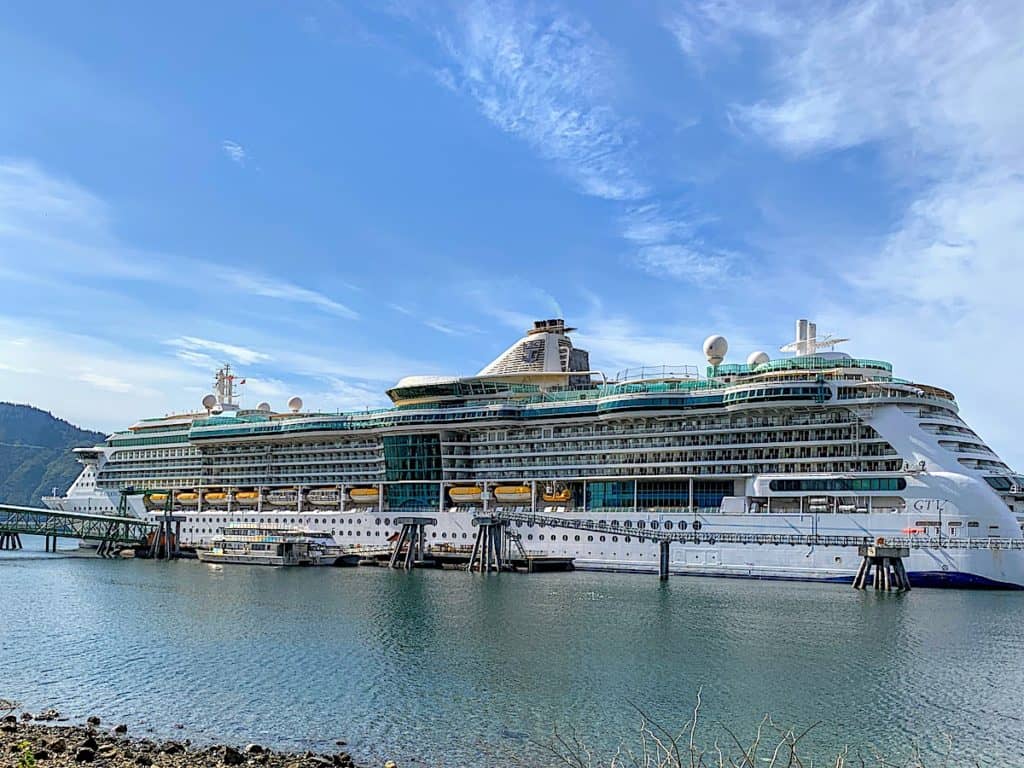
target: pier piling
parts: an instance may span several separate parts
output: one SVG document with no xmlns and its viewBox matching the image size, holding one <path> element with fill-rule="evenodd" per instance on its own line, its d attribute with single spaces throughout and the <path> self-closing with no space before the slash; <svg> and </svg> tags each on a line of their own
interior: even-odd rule
<svg viewBox="0 0 1024 768">
<path fill-rule="evenodd" d="M 399 517 L 394 519 L 394 522 L 402 527 L 390 556 L 389 563 L 389 568 L 397 568 L 401 567 L 405 570 L 411 570 L 416 563 L 424 560 L 426 549 L 426 526 L 437 524 L 436 518 L 420 517 Z M 402 558 L 402 546 L 407 547 Z"/>
<path fill-rule="evenodd" d="M 902 559 L 909 556 L 909 548 L 886 546 L 881 539 L 878 544 L 858 546 L 858 552 L 862 560 L 853 582 L 853 588 L 863 590 L 867 588 L 868 578 L 871 574 L 875 591 L 910 591 L 911 585 Z"/>
<path fill-rule="evenodd" d="M 659 579 L 662 581 L 667 581 L 669 577 L 670 547 L 670 540 L 663 540 L 659 542 Z"/>
</svg>

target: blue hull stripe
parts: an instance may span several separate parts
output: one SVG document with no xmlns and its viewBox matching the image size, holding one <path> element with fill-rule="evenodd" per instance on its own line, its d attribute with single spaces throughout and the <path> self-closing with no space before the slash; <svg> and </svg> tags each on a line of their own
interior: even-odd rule
<svg viewBox="0 0 1024 768">
<path fill-rule="evenodd" d="M 970 573 L 934 571 L 910 571 L 908 575 L 912 587 L 931 588 L 1014 590 L 1024 590 L 1024 585 L 1000 581 Z M 819 577 L 792 575 L 770 575 L 734 573 L 721 571 L 669 570 L 672 576 L 695 576 L 717 578 L 731 578 L 761 580 L 852 584 L 853 576 Z M 588 571 L 646 574 L 656 573 L 656 570 L 649 568 L 632 568 L 596 567 L 577 565 L 575 570 Z"/>
</svg>

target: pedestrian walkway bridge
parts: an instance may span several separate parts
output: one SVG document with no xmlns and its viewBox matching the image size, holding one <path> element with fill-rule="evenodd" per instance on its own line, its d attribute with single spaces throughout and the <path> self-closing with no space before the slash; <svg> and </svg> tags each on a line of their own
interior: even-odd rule
<svg viewBox="0 0 1024 768">
<path fill-rule="evenodd" d="M 59 537 L 116 545 L 116 544 L 133 545 L 144 543 L 148 535 L 157 527 L 156 523 L 122 515 L 104 515 L 58 511 L 48 509 L 0 504 L 0 536 L 6 542 L 20 546 L 19 535 L 35 535 L 47 537 L 47 544 Z"/>
</svg>

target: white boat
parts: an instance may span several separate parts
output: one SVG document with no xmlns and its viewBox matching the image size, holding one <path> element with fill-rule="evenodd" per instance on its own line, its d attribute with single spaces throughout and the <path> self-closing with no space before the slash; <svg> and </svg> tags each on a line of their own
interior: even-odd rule
<svg viewBox="0 0 1024 768">
<path fill-rule="evenodd" d="M 282 528 L 252 524 L 226 525 L 207 548 L 197 548 L 198 559 L 205 563 L 283 566 L 310 566 L 333 565 L 341 555 L 341 551 L 332 537 L 321 532 Z"/>
<path fill-rule="evenodd" d="M 395 519 L 413 514 L 438 521 L 428 529 L 429 544 L 470 545 L 476 532 L 472 521 L 486 511 L 510 510 L 554 517 L 561 525 L 541 527 L 521 520 L 513 524 L 527 550 L 574 559 L 577 569 L 647 572 L 658 571 L 659 547 L 642 536 L 651 530 L 713 534 L 696 543 L 672 545 L 669 568 L 673 573 L 851 582 L 860 562 L 855 544 L 780 546 L 729 541 L 734 534 L 834 537 L 836 541 L 913 540 L 906 567 L 915 586 L 1024 587 L 1024 476 L 1012 471 L 962 418 L 953 393 L 933 385 L 896 378 L 889 362 L 835 351 L 842 339 L 820 335 L 812 322 L 798 320 L 795 339 L 774 358 L 760 351 L 737 363 L 727 361 L 728 342 L 716 334 L 705 341 L 706 369 L 671 364 L 599 376 L 560 319 L 541 321 L 473 376 L 408 376 L 387 391 L 395 407 L 341 414 L 307 413 L 294 397 L 287 412 L 242 409 L 235 403 L 229 369 L 218 371 L 216 394 L 204 398 L 204 411 L 139 422 L 97 446 L 77 451 L 85 469 L 66 495 L 46 502 L 70 510 L 117 508 L 120 487 L 171 491 L 181 503 L 183 543 L 209 548 L 226 519 L 224 509 L 184 504 L 201 465 L 204 485 L 213 488 L 245 487 L 264 494 L 260 509 L 233 509 L 247 522 L 325 532 L 343 546 L 381 547 L 400 529 Z M 318 489 L 347 489 L 338 505 L 312 502 Z M 148 515 L 140 497 L 128 498 L 135 514 Z M 297 488 L 314 488 L 300 506 Z"/>
</svg>

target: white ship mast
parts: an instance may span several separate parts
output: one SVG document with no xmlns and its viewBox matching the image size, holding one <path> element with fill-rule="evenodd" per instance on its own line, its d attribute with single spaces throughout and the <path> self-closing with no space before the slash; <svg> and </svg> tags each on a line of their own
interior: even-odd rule
<svg viewBox="0 0 1024 768">
<path fill-rule="evenodd" d="M 230 364 L 226 363 L 216 373 L 214 383 L 214 393 L 208 395 L 203 398 L 203 405 L 209 411 L 223 412 L 228 411 L 238 411 L 239 405 L 235 402 L 236 392 L 236 377 L 233 373 Z M 244 383 L 243 381 L 237 383 Z"/>
</svg>

